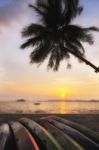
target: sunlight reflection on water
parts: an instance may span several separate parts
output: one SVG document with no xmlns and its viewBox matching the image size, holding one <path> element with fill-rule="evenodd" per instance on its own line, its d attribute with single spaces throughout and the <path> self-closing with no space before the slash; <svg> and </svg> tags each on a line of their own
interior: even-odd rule
<svg viewBox="0 0 99 150">
<path fill-rule="evenodd" d="M 39 113 L 37 114 L 42 113 L 48 113 L 65 114 L 84 114 L 88 113 L 90 114 L 94 114 L 98 113 L 99 115 L 99 102 L 63 102 L 65 101 L 57 102 L 50 102 L 46 101 L 48 102 L 42 102 L 35 104 L 37 103 L 31 102 L 0 102 L 0 113 Z"/>
</svg>

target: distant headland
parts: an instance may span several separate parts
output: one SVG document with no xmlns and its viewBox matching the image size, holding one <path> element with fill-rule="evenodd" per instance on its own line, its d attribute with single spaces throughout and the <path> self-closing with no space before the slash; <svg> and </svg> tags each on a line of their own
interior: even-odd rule
<svg viewBox="0 0 99 150">
<path fill-rule="evenodd" d="M 24 99 L 20 99 L 16 100 L 16 102 L 26 102 L 26 100 Z"/>
</svg>

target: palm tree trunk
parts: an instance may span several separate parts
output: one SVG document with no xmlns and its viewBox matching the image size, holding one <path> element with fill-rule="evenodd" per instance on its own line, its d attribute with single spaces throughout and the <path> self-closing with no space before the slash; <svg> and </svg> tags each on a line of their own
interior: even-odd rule
<svg viewBox="0 0 99 150">
<path fill-rule="evenodd" d="M 76 57 L 80 59 L 88 65 L 94 69 L 97 74 L 99 71 L 99 67 L 97 67 L 89 61 L 87 60 L 83 57 L 78 54 L 76 54 L 72 51 L 68 49 L 68 52 L 72 54 Z M 64 48 L 65 48 L 65 47 L 64 46 Z"/>
</svg>

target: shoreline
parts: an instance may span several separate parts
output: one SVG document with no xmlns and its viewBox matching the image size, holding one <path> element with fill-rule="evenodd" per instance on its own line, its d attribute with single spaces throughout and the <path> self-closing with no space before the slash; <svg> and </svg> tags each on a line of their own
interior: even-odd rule
<svg viewBox="0 0 99 150">
<path fill-rule="evenodd" d="M 16 121 L 20 119 L 21 118 L 27 117 L 28 118 L 32 119 L 36 121 L 40 118 L 43 117 L 54 116 L 52 115 L 62 117 L 68 120 L 73 121 L 82 125 L 93 130 L 94 131 L 99 133 L 99 114 L 0 114 L 0 125 L 3 123 L 9 123 L 11 121 Z"/>
</svg>

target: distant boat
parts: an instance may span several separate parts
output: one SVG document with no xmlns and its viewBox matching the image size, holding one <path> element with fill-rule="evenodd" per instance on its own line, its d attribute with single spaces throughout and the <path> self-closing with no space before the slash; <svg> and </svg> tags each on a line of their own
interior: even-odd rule
<svg viewBox="0 0 99 150">
<path fill-rule="evenodd" d="M 24 99 L 19 99 L 15 101 L 19 102 L 26 102 L 26 100 Z"/>
<path fill-rule="evenodd" d="M 34 102 L 34 105 L 40 105 L 40 102 Z"/>
</svg>

